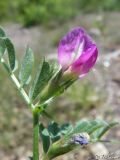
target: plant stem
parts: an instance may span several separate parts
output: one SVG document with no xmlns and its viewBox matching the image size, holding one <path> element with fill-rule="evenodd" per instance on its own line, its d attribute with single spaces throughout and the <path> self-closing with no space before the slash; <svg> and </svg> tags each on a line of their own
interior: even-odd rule
<svg viewBox="0 0 120 160">
<path fill-rule="evenodd" d="M 33 160 L 39 160 L 39 114 L 35 112 L 33 112 Z"/>
<path fill-rule="evenodd" d="M 2 57 L 0 61 L 3 65 L 3 66 L 8 73 L 12 81 L 15 85 L 16 87 L 19 91 L 25 101 L 30 108 L 31 110 L 32 108 L 33 116 L 33 160 L 39 160 L 39 114 L 36 112 L 35 107 L 31 102 L 30 99 L 24 89 L 21 85 L 20 83 L 14 74 L 10 69 L 8 65 L 5 62 L 3 58 Z"/>
<path fill-rule="evenodd" d="M 18 80 L 14 74 L 15 73 L 12 73 L 9 67 L 5 62 L 3 58 L 1 58 L 1 62 L 3 65 L 5 69 L 8 73 L 9 74 L 12 81 L 15 85 L 19 91 L 25 101 L 30 108 L 31 109 L 35 108 L 34 107 L 33 103 L 32 105 L 31 102 L 28 96 L 23 88 L 23 86 L 22 88 Z"/>
<path fill-rule="evenodd" d="M 23 97 L 25 101 L 28 105 L 30 104 L 30 100 L 24 89 L 22 88 L 19 82 L 13 73 L 10 75 L 10 76 L 12 80 L 20 92 Z"/>
</svg>

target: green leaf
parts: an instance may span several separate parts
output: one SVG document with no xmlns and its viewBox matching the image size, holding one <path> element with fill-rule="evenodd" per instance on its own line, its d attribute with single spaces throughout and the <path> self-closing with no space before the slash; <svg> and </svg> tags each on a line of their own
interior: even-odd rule
<svg viewBox="0 0 120 160">
<path fill-rule="evenodd" d="M 0 29 L 0 38 L 1 36 L 0 43 L 0 59 L 2 57 L 5 51 L 5 47 L 7 49 L 9 60 L 9 62 L 11 70 L 14 70 L 15 64 L 15 51 L 14 46 L 9 38 L 7 38 L 5 32 L 2 28 L 1 26 Z"/>
<path fill-rule="evenodd" d="M 95 119 L 97 120 L 90 120 L 92 121 L 86 120 L 82 120 L 76 123 L 75 127 L 68 133 L 67 132 L 64 136 L 64 140 L 65 142 L 70 140 L 73 135 L 85 132 L 88 133 L 89 137 L 90 135 L 90 141 L 92 142 L 99 141 L 104 134 L 113 127 L 118 124 L 117 122 L 113 122 L 109 124 L 106 122 L 100 119 Z"/>
<path fill-rule="evenodd" d="M 77 134 L 78 133 L 87 131 L 87 130 L 90 126 L 90 122 L 86 120 L 82 120 L 78 122 L 77 123 L 72 133 L 73 134 Z"/>
<path fill-rule="evenodd" d="M 46 154 L 50 146 L 50 138 L 48 130 L 42 125 L 44 124 L 40 124 L 39 128 L 40 126 L 40 133 L 43 145 L 43 149 Z"/>
<path fill-rule="evenodd" d="M 102 120 L 97 119 L 95 120 L 90 120 L 92 121 L 87 120 L 83 120 L 78 122 L 77 123 L 73 131 L 75 133 L 86 132 L 90 135 L 91 134 L 95 131 L 101 128 L 105 125 L 106 122 Z"/>
<path fill-rule="evenodd" d="M 59 71 L 58 69 L 58 73 L 57 71 L 54 77 L 53 77 L 52 81 L 56 84 L 60 81 L 63 74 L 63 72 L 61 68 Z"/>
<path fill-rule="evenodd" d="M 52 121 L 53 122 L 50 122 L 48 126 L 48 130 L 53 136 L 58 134 L 60 130 L 60 128 L 56 122 Z"/>
<path fill-rule="evenodd" d="M 62 135 L 64 135 L 72 131 L 73 130 L 73 126 L 69 123 L 64 123 L 66 124 L 61 125 L 60 131 Z"/>
<path fill-rule="evenodd" d="M 60 139 L 60 129 L 59 125 L 55 122 L 50 122 L 52 123 L 49 123 L 48 127 L 48 131 L 50 135 L 52 142 L 54 142 Z"/>
<path fill-rule="evenodd" d="M 37 73 L 34 81 L 29 93 L 30 98 L 33 100 L 37 97 L 44 88 L 48 83 L 48 82 L 53 74 L 50 67 L 49 63 L 44 60 L 40 66 Z"/>
<path fill-rule="evenodd" d="M 30 77 L 31 74 L 34 61 L 34 57 L 32 49 L 28 48 L 26 49 L 26 53 L 23 59 L 20 70 L 19 75 L 20 83 L 23 85 L 25 85 Z"/>
<path fill-rule="evenodd" d="M 90 135 L 97 130 L 103 127 L 103 123 L 100 123 L 99 120 L 93 120 L 95 121 L 91 121 L 90 124 L 92 126 L 87 129 L 87 133 Z"/>
<path fill-rule="evenodd" d="M 2 39 L 0 39 L 0 59 L 2 57 L 5 51 L 5 47 L 6 49 L 5 44 L 3 39 Z M 0 28 L 0 37 L 5 37 L 6 36 L 5 32 L 1 26 Z"/>
<path fill-rule="evenodd" d="M 117 125 L 118 124 L 120 123 L 114 122 L 113 122 L 109 124 L 106 122 L 105 121 L 103 127 L 99 129 L 95 132 L 92 134 L 92 138 L 95 139 L 101 139 L 104 134 L 113 127 Z"/>
<path fill-rule="evenodd" d="M 5 52 L 5 49 L 6 47 L 3 39 L 0 39 L 0 59 L 1 59 Z"/>
<path fill-rule="evenodd" d="M 9 38 L 5 37 L 7 38 L 4 38 L 4 40 L 8 54 L 9 60 L 9 62 L 11 70 L 14 70 L 15 66 L 15 51 L 14 46 Z"/>
<path fill-rule="evenodd" d="M 0 37 L 5 37 L 6 35 L 4 30 L 0 25 Z"/>
<path fill-rule="evenodd" d="M 59 64 L 55 61 L 53 60 L 49 62 L 51 70 L 53 74 L 53 75 L 57 73 L 60 69 L 60 68 Z"/>
</svg>

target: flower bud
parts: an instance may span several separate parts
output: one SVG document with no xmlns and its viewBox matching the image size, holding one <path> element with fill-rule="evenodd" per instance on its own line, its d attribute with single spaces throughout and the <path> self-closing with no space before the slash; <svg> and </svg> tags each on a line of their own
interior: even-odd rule
<svg viewBox="0 0 120 160">
<path fill-rule="evenodd" d="M 58 51 L 58 60 L 64 71 L 70 70 L 68 71 L 80 77 L 84 75 L 89 72 L 89 71 L 94 65 L 96 61 L 98 55 L 98 51 L 97 47 L 95 43 L 92 39 L 82 28 L 78 27 L 77 27 L 66 34 L 61 40 L 59 44 Z"/>
<path fill-rule="evenodd" d="M 73 136 L 71 142 L 75 144 L 86 145 L 89 143 L 90 136 L 89 138 L 89 136 L 86 132 L 84 133 L 77 134 Z"/>
</svg>

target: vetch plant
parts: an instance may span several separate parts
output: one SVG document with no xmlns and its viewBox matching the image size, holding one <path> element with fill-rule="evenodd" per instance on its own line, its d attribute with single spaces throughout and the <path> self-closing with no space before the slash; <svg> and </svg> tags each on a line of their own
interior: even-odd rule
<svg viewBox="0 0 120 160">
<path fill-rule="evenodd" d="M 117 124 L 117 122 L 108 123 L 104 121 L 99 119 L 91 120 L 81 120 L 77 122 L 75 126 L 69 123 L 59 124 L 51 120 L 51 121 L 46 128 L 40 120 L 42 115 L 46 114 L 47 107 L 49 106 L 49 103 L 61 94 L 77 80 L 88 73 L 94 65 L 98 56 L 98 50 L 96 45 L 92 38 L 88 35 L 84 29 L 77 27 L 66 34 L 62 39 L 59 44 L 58 49 L 58 63 L 49 62 L 43 59 L 34 78 L 31 76 L 34 61 L 34 57 L 33 52 L 31 48 L 27 47 L 26 52 L 21 64 L 20 68 L 17 68 L 17 63 L 14 46 L 13 44 L 2 28 L 0 28 L 0 64 L 4 67 L 12 81 L 20 93 L 27 105 L 33 116 L 33 156 L 29 159 L 34 160 L 39 160 L 39 156 L 42 156 L 42 160 L 51 160 L 60 155 L 62 155 L 70 151 L 71 151 L 77 147 L 81 147 L 98 141 L 105 141 L 101 139 L 104 134 L 111 128 Z M 41 138 L 43 147 L 43 153 L 39 153 L 39 138 Z M 15 75 L 17 69 L 19 72 L 19 77 Z M 29 80 L 33 79 L 31 84 Z M 29 91 L 25 88 L 29 88 Z"/>
</svg>

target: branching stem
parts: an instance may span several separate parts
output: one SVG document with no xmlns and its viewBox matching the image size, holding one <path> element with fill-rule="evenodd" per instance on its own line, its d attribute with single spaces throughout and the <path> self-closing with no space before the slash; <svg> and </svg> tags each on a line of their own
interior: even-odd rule
<svg viewBox="0 0 120 160">
<path fill-rule="evenodd" d="M 31 102 L 27 94 L 23 88 L 23 86 L 22 88 L 18 80 L 14 74 L 15 73 L 12 73 L 10 69 L 9 68 L 9 67 L 5 62 L 3 58 L 1 58 L 1 62 L 3 65 L 5 69 L 8 73 L 9 74 L 12 81 L 15 85 L 19 91 L 25 101 L 30 108 L 30 109 L 34 109 L 34 106 Z"/>
<path fill-rule="evenodd" d="M 16 87 L 19 91 L 25 101 L 31 110 L 32 110 L 33 114 L 33 160 L 39 160 L 39 115 L 36 111 L 35 113 L 35 106 L 31 103 L 30 99 L 24 89 L 20 84 L 20 83 L 16 77 L 13 72 L 12 73 L 8 65 L 6 64 L 4 59 L 2 57 L 0 61 L 2 65 L 3 63 L 3 66 L 8 73 L 12 81 L 15 85 Z"/>
</svg>

